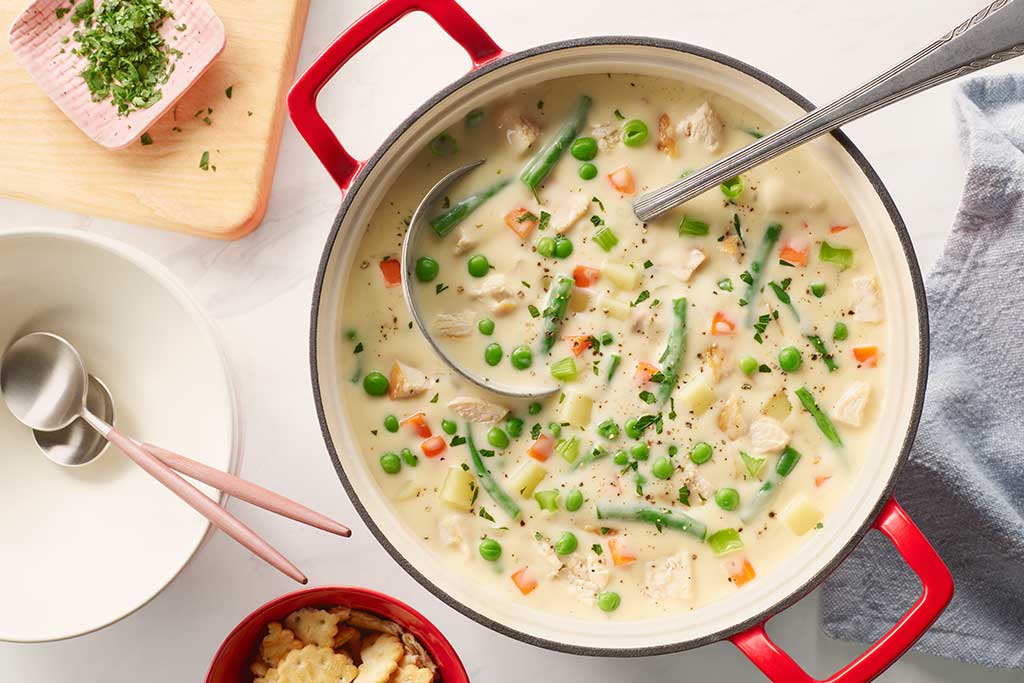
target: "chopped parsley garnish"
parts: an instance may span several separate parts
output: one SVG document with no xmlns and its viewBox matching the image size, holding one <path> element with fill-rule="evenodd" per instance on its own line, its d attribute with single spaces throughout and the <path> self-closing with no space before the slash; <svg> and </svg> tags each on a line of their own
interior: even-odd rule
<svg viewBox="0 0 1024 683">
<path fill-rule="evenodd" d="M 545 211 L 541 211 L 538 224 L 538 230 L 545 230 L 548 226 L 551 218 L 551 214 Z"/>
<path fill-rule="evenodd" d="M 433 404 L 437 403 L 439 398 L 439 394 L 435 393 L 433 397 L 431 398 L 429 402 Z"/>
<path fill-rule="evenodd" d="M 603 554 L 603 547 L 599 544 L 596 543 L 591 546 L 592 551 L 597 555 L 599 555 L 599 556 Z"/>
<path fill-rule="evenodd" d="M 232 99 L 233 89 L 233 85 L 228 87 L 227 87 L 225 91 L 225 94 L 228 99 Z"/>
<path fill-rule="evenodd" d="M 145 146 L 152 145 L 153 141 L 152 137 L 147 133 L 143 133 L 140 138 L 141 144 Z"/>
<path fill-rule="evenodd" d="M 435 294 L 439 295 L 440 294 L 449 288 L 449 286 L 443 283 L 440 283 L 435 286 Z"/>
<path fill-rule="evenodd" d="M 535 423 L 531 428 L 531 437 L 536 440 L 540 435 L 542 430 L 542 426 L 538 423 Z"/>
<path fill-rule="evenodd" d="M 639 393 L 639 397 L 644 403 L 649 404 L 653 404 L 657 402 L 657 397 L 651 392 L 645 390 Z"/>
<path fill-rule="evenodd" d="M 740 217 L 739 219 L 738 213 L 734 213 L 733 218 L 733 226 L 740 241 L 744 248 L 746 248 L 746 244 L 741 228 Z"/>
<path fill-rule="evenodd" d="M 480 517 L 485 519 L 491 522 L 497 521 L 489 514 L 485 508 L 481 507 L 478 513 Z"/>
<path fill-rule="evenodd" d="M 619 120 L 623 120 L 626 118 L 625 117 L 617 108 L 614 112 L 615 117 Z"/>
<path fill-rule="evenodd" d="M 353 354 L 357 354 L 361 353 L 364 349 L 364 347 L 362 342 L 358 342 L 355 346 L 353 350 Z"/>
<path fill-rule="evenodd" d="M 637 297 L 631 304 L 631 306 L 636 306 L 649 298 L 650 294 L 648 290 L 642 290 Z"/>
<path fill-rule="evenodd" d="M 450 442 L 450 446 L 454 447 L 457 446 L 462 445 L 466 443 L 466 438 L 460 435 L 455 435 Z"/>
<path fill-rule="evenodd" d="M 590 217 L 590 221 L 596 228 L 605 224 L 603 219 L 596 215 Z"/>
<path fill-rule="evenodd" d="M 678 491 L 678 498 L 681 503 L 688 506 L 690 505 L 690 492 L 688 486 L 682 486 Z"/>
<path fill-rule="evenodd" d="M 650 268 L 654 265 L 652 261 L 648 259 L 648 260 L 645 261 L 643 265 L 645 269 L 649 269 Z"/>
<path fill-rule="evenodd" d="M 594 203 L 597 203 L 601 211 L 604 212 L 605 208 L 602 202 L 598 197 L 594 196 L 591 201 Z"/>
<path fill-rule="evenodd" d="M 63 18 L 65 15 L 71 11 L 71 9 L 67 7 L 57 7 L 55 10 L 55 15 L 57 19 Z"/>
<path fill-rule="evenodd" d="M 203 151 L 201 157 L 199 164 L 199 168 L 205 171 L 209 170 L 209 151 Z"/>
<path fill-rule="evenodd" d="M 531 304 L 527 307 L 531 317 L 536 318 L 540 316 L 540 312 L 535 305 Z"/>
<path fill-rule="evenodd" d="M 762 336 L 766 329 L 771 319 L 770 314 L 762 314 L 758 319 L 754 326 L 755 328 L 754 340 L 761 344 L 763 343 L 763 338 Z"/>
<path fill-rule="evenodd" d="M 739 277 L 745 283 L 749 285 L 753 284 L 753 278 L 752 274 L 748 271 L 744 271 Z"/>
<path fill-rule="evenodd" d="M 719 288 L 724 291 L 731 292 L 733 291 L 733 284 L 730 278 L 724 278 L 717 283 Z"/>
<path fill-rule="evenodd" d="M 525 211 L 516 218 L 517 222 L 520 223 L 528 221 L 533 221 L 535 222 L 539 220 L 538 216 L 529 211 Z"/>
</svg>

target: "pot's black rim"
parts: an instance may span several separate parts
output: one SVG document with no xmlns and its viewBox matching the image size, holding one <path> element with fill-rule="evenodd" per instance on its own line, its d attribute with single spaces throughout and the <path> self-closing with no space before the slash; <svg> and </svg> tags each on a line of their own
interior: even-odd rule
<svg viewBox="0 0 1024 683">
<path fill-rule="evenodd" d="M 345 472 L 335 447 L 325 416 L 317 364 L 317 336 L 318 314 L 327 266 L 345 215 L 369 174 L 387 151 L 412 123 L 449 95 L 476 79 L 513 63 L 539 55 L 595 45 L 614 45 L 651 47 L 696 55 L 735 69 L 774 89 L 806 110 L 813 109 L 813 104 L 790 87 L 764 72 L 740 60 L 699 46 L 663 39 L 629 36 L 602 36 L 554 42 L 504 56 L 465 75 L 431 97 L 396 128 L 366 163 L 348 189 L 325 246 L 315 282 L 312 303 L 310 334 L 310 361 L 313 392 L 318 418 L 326 445 L 339 478 L 355 508 L 378 541 L 401 567 L 426 589 L 452 608 L 480 624 L 507 636 L 535 646 L 576 655 L 622 657 L 642 657 L 682 651 L 720 641 L 766 620 L 797 602 L 819 585 L 852 551 L 868 531 L 895 487 L 896 478 L 909 456 L 922 411 L 928 372 L 929 340 L 927 306 L 922 275 L 906 225 L 880 178 L 857 147 L 840 131 L 831 134 L 857 164 L 881 200 L 897 232 L 910 272 L 918 311 L 919 343 L 918 377 L 910 423 L 897 461 L 881 494 L 850 541 L 817 573 L 802 586 L 760 613 L 731 627 L 699 638 L 658 646 L 635 648 L 608 648 L 577 646 L 537 637 L 494 621 L 454 599 L 419 572 L 392 544 L 365 509 Z"/>
</svg>

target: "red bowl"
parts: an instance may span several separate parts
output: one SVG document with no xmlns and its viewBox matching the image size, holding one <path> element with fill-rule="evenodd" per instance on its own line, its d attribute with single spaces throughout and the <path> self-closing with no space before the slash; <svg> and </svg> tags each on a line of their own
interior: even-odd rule
<svg viewBox="0 0 1024 683">
<path fill-rule="evenodd" d="M 340 586 L 324 586 L 304 589 L 284 595 L 264 604 L 243 620 L 228 636 L 215 655 L 206 679 L 206 683 L 251 683 L 253 678 L 249 666 L 256 652 L 258 642 L 267 624 L 272 621 L 282 621 L 289 613 L 304 607 L 324 607 L 340 605 L 367 611 L 396 623 L 415 636 L 432 657 L 437 666 L 439 683 L 469 683 L 468 675 L 459 657 L 450 643 L 440 631 L 420 613 L 392 597 L 368 589 Z"/>
</svg>

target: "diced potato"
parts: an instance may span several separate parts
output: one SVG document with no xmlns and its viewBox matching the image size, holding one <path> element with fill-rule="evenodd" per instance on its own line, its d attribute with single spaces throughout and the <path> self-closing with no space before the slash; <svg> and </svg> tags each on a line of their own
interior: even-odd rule
<svg viewBox="0 0 1024 683">
<path fill-rule="evenodd" d="M 606 260 L 603 265 L 602 270 L 602 276 L 607 278 L 615 287 L 621 290 L 631 291 L 636 289 L 639 286 L 641 275 L 640 271 L 620 262 Z"/>
<path fill-rule="evenodd" d="M 582 312 L 588 310 L 591 306 L 594 298 L 592 290 L 579 287 L 575 287 L 572 292 L 569 304 L 572 311 L 577 312 Z"/>
<path fill-rule="evenodd" d="M 792 410 L 792 406 L 785 392 L 779 391 L 773 395 L 762 407 L 761 411 L 765 416 L 770 417 L 781 422 L 785 420 Z"/>
<path fill-rule="evenodd" d="M 571 389 L 566 391 L 565 398 L 561 404 L 560 421 L 564 423 L 568 423 L 572 426 L 577 427 L 584 428 L 589 424 L 590 420 L 593 402 L 592 398 L 576 390 Z"/>
<path fill-rule="evenodd" d="M 601 295 L 598 302 L 598 308 L 608 316 L 620 320 L 626 320 L 630 314 L 630 308 L 629 303 L 607 295 Z"/>
<path fill-rule="evenodd" d="M 800 494 L 787 504 L 780 514 L 782 520 L 793 533 L 799 536 L 805 534 L 819 523 L 823 516 L 823 512 L 808 500 L 803 494 Z"/>
<path fill-rule="evenodd" d="M 510 479 L 510 485 L 512 489 L 520 493 L 522 497 L 527 499 L 531 498 L 537 486 L 547 475 L 547 470 L 537 462 L 530 460 L 526 460 Z"/>
<path fill-rule="evenodd" d="M 678 392 L 676 398 L 677 405 L 681 406 L 684 410 L 692 412 L 696 416 L 700 416 L 710 408 L 716 400 L 715 393 L 704 378 L 698 377 L 685 384 Z"/>
<path fill-rule="evenodd" d="M 450 467 L 440 490 L 440 497 L 443 502 L 454 508 L 467 511 L 471 509 L 477 492 L 477 486 L 474 476 L 469 472 L 457 466 Z"/>
</svg>

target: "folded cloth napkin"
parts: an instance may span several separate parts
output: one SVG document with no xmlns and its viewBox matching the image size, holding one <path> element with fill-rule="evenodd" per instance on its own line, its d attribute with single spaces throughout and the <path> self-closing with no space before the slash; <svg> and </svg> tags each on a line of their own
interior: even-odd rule
<svg viewBox="0 0 1024 683">
<path fill-rule="evenodd" d="M 965 188 L 951 236 L 926 285 L 931 327 L 931 366 L 922 419 L 910 459 L 897 482 L 895 495 L 949 566 L 955 581 L 955 594 L 947 609 L 914 648 L 918 651 L 995 667 L 1024 669 L 1024 343 L 1024 74 L 975 78 L 962 84 L 955 97 L 966 174 Z M 823 628 L 829 636 L 846 640 L 873 641 L 887 631 L 920 594 L 920 584 L 881 534 L 870 534 L 825 584 L 822 601 Z"/>
</svg>

